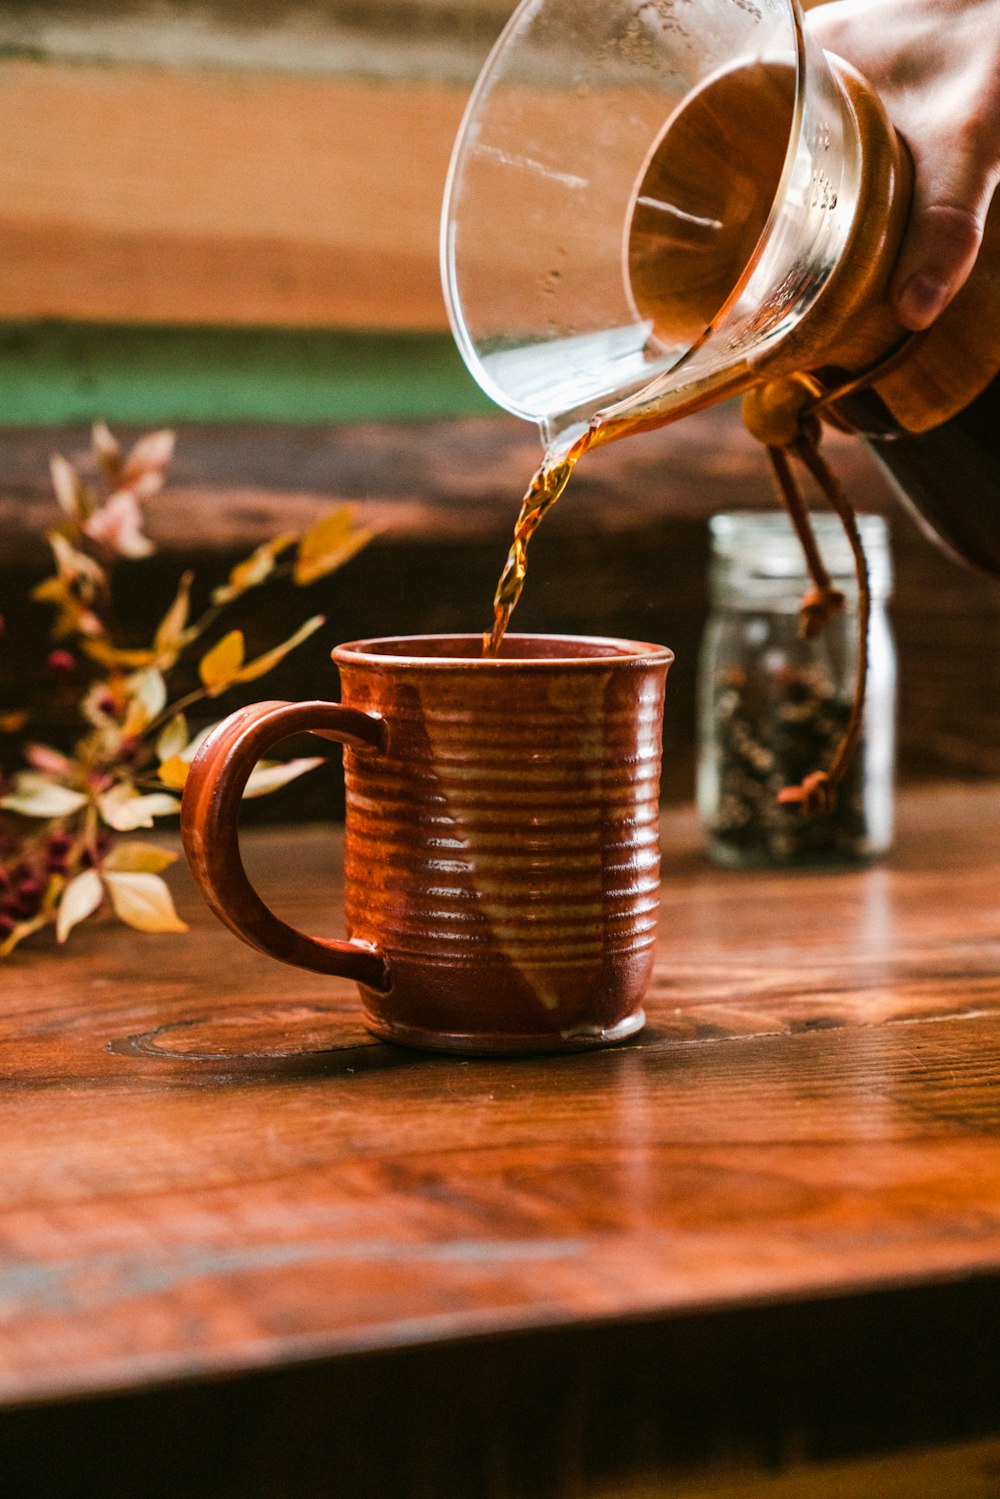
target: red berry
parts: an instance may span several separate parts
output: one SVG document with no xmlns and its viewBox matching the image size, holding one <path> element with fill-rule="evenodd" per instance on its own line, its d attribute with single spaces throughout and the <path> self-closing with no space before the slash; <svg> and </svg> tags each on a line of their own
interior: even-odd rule
<svg viewBox="0 0 1000 1499">
<path fill-rule="evenodd" d="M 15 893 L 15 898 L 8 903 L 8 909 L 19 918 L 28 919 L 37 914 L 41 904 L 42 887 L 39 881 L 23 881 Z"/>
<path fill-rule="evenodd" d="M 55 675 L 70 675 L 76 668 L 78 659 L 70 652 L 63 649 L 54 649 L 49 654 L 47 660 L 48 669 Z"/>
</svg>

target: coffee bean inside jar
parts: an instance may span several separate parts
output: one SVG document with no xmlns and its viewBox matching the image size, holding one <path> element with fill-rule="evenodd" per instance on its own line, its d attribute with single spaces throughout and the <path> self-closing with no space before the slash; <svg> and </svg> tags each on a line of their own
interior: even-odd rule
<svg viewBox="0 0 1000 1499">
<path fill-rule="evenodd" d="M 896 676 L 895 655 L 885 607 L 892 583 L 887 534 L 883 518 L 869 515 L 858 518 L 868 563 L 873 600 L 869 637 L 869 671 L 861 742 L 829 809 L 813 812 L 779 803 L 779 793 L 828 765 L 849 721 L 857 660 L 857 592 L 850 549 L 835 516 L 813 516 L 816 537 L 835 584 L 847 601 L 814 638 L 801 637 L 798 606 L 810 582 L 798 539 L 784 512 L 737 512 L 712 518 L 711 614 L 704 640 L 700 667 L 698 806 L 711 858 L 734 867 L 815 865 L 864 862 L 884 853 L 892 842 Z"/>
</svg>

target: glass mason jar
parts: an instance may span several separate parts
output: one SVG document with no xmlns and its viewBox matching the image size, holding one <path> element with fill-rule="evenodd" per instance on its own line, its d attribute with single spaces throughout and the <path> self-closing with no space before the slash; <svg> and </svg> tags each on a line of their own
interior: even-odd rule
<svg viewBox="0 0 1000 1499">
<path fill-rule="evenodd" d="M 799 604 L 810 583 L 801 546 L 785 512 L 731 512 L 712 518 L 710 588 L 712 608 L 702 647 L 699 678 L 697 802 L 711 858 L 731 867 L 816 866 L 870 861 L 890 848 L 893 834 L 896 677 L 895 650 L 886 608 L 892 580 L 887 528 L 881 516 L 864 515 L 857 518 L 868 562 L 872 598 L 866 699 L 861 741 L 829 811 L 805 816 L 799 806 L 778 804 L 779 791 L 828 766 L 850 715 L 857 662 L 857 587 L 851 550 L 837 517 L 826 513 L 812 516 L 818 544 L 834 584 L 848 601 L 813 640 L 799 637 Z"/>
</svg>

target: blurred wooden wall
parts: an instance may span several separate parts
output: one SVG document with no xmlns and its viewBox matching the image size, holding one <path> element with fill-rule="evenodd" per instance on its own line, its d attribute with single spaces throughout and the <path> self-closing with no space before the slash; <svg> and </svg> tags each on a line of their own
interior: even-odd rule
<svg viewBox="0 0 1000 1499">
<path fill-rule="evenodd" d="M 382 528 L 378 542 L 320 591 L 330 627 L 267 690 L 290 695 L 330 690 L 325 653 L 333 639 L 388 630 L 482 629 L 522 488 L 540 453 L 533 429 L 496 413 L 463 368 L 447 329 L 438 276 L 438 214 L 450 148 L 471 84 L 511 8 L 509 0 L 205 0 L 16 0 L 0 16 L 0 611 L 9 621 L 0 649 L 0 707 L 44 692 L 44 614 L 26 598 L 46 563 L 42 531 L 54 518 L 46 465 L 51 450 L 82 451 L 89 422 L 179 426 L 176 479 L 150 515 L 160 557 L 135 566 L 127 602 L 137 631 L 150 623 L 184 564 L 197 562 L 206 588 L 255 543 L 347 497 Z M 519 623 L 527 628 L 624 633 L 667 641 L 679 653 L 669 686 L 667 795 L 691 794 L 696 653 L 706 614 L 707 516 L 723 508 L 774 503 L 762 458 L 729 408 L 592 457 L 538 537 Z M 898 582 L 894 611 L 902 661 L 901 765 L 904 776 L 1000 775 L 1000 588 L 944 561 L 904 518 L 860 445 L 837 439 L 832 450 L 857 504 L 893 513 Z M 256 623 L 272 640 L 287 632 L 263 610 Z M 60 704 L 51 698 L 52 734 L 60 733 Z M 302 605 L 284 598 L 273 605 L 279 614 Z"/>
<path fill-rule="evenodd" d="M 0 318 L 51 317 L 122 322 L 441 329 L 446 325 L 437 265 L 438 217 L 449 154 L 472 81 L 511 7 L 502 0 L 319 0 L 306 4 L 211 1 L 207 5 L 73 2 L 9 6 L 0 21 L 0 115 L 5 145 L 0 162 Z"/>
</svg>

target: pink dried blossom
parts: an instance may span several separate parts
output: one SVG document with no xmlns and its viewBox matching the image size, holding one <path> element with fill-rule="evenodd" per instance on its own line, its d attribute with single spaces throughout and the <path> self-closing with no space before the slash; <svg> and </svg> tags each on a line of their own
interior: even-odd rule
<svg viewBox="0 0 1000 1499">
<path fill-rule="evenodd" d="M 136 495 L 127 488 L 118 491 L 85 522 L 83 529 L 87 536 L 120 557 L 139 558 L 150 555 L 154 545 L 142 531 L 142 512 Z"/>
</svg>

